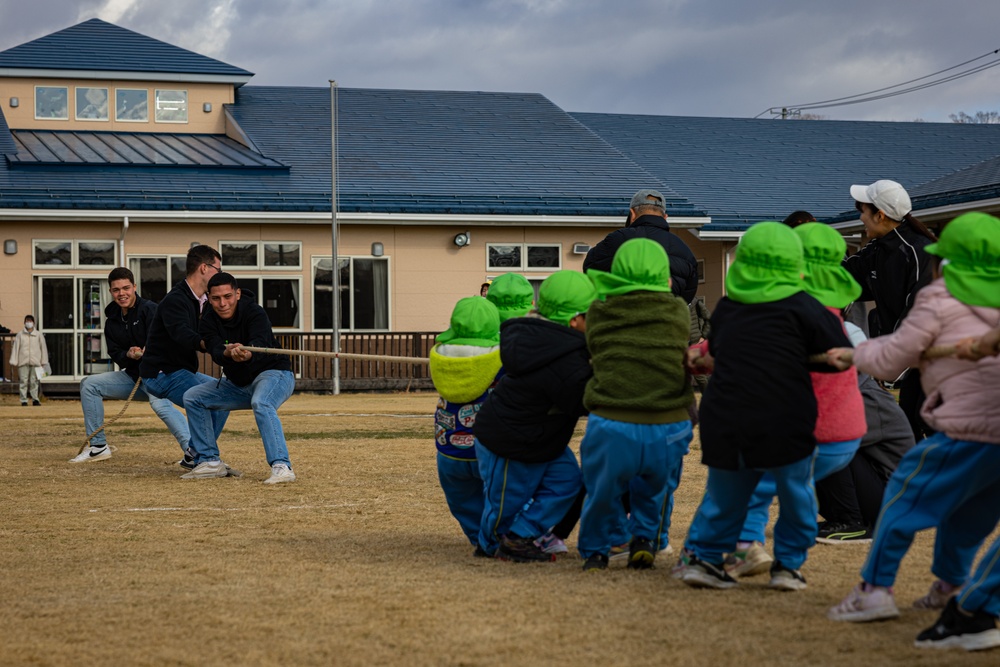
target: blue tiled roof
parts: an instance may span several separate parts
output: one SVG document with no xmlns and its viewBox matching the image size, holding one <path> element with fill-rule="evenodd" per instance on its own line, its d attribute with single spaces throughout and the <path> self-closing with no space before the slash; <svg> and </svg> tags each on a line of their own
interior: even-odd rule
<svg viewBox="0 0 1000 667">
<path fill-rule="evenodd" d="M 885 178 L 900 181 L 909 190 L 974 163 L 1000 155 L 1000 126 L 941 123 L 837 121 L 789 121 L 691 117 L 572 113 L 574 117 L 713 217 L 710 229 L 742 229 L 758 220 L 779 219 L 798 209 L 808 210 L 821 219 L 834 219 L 853 206 L 848 187 Z"/>
<path fill-rule="evenodd" d="M 12 165 L 108 166 L 112 165 L 145 166 L 251 168 L 269 168 L 286 169 L 285 165 L 253 151 L 224 135 L 104 132 L 17 130 L 12 132 L 18 153 L 8 158 Z"/>
<path fill-rule="evenodd" d="M 11 155 L 15 153 L 17 149 L 7 125 L 5 117 L 1 107 L 0 109 L 0 155 Z"/>
<path fill-rule="evenodd" d="M 246 70 L 140 34 L 95 18 L 9 49 L 0 53 L 0 69 L 37 69 L 111 71 L 209 75 L 248 78 L 254 74 Z"/>
<path fill-rule="evenodd" d="M 910 192 L 914 205 L 918 207 L 928 208 L 965 203 L 1000 197 L 1000 157 L 987 160 L 924 184 Z"/>
<path fill-rule="evenodd" d="M 672 215 L 704 216 L 694 206 L 540 95 L 526 94 L 339 89 L 339 210 L 349 212 L 559 215 L 624 215 L 631 194 L 641 187 L 654 187 L 666 194 Z M 330 189 L 330 89 L 243 86 L 227 110 L 264 156 L 290 167 L 285 172 L 263 173 L 192 167 L 168 169 L 99 165 L 50 168 L 0 164 L 0 208 L 49 208 L 294 211 L 328 212 Z"/>
</svg>

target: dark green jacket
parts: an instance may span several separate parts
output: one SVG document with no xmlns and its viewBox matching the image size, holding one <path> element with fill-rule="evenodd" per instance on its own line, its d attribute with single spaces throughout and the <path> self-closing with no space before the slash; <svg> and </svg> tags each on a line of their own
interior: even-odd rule
<svg viewBox="0 0 1000 667">
<path fill-rule="evenodd" d="M 586 338 L 591 355 L 594 375 L 587 385 L 583 403 L 591 413 L 616 421 L 644 424 L 672 423 L 690 419 L 687 409 L 693 400 L 693 392 L 683 365 L 690 325 L 690 312 L 682 299 L 671 294 L 640 291 L 623 295 L 608 297 L 606 301 L 595 301 L 588 310 Z"/>
</svg>

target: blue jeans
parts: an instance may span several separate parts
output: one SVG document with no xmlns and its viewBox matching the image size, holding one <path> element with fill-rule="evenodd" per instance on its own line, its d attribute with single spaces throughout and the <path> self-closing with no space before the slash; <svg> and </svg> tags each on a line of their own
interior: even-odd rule
<svg viewBox="0 0 1000 667">
<path fill-rule="evenodd" d="M 753 541 L 766 542 L 765 530 L 769 517 L 769 510 L 776 493 L 775 479 L 769 474 L 764 474 L 755 490 L 750 503 L 746 520 L 740 537 L 741 541 L 749 542 Z M 818 444 L 814 467 L 814 482 L 822 480 L 847 466 L 852 460 L 860 445 L 860 438 L 853 440 Z"/>
<path fill-rule="evenodd" d="M 591 413 L 581 447 L 582 472 L 587 493 L 581 515 L 578 544 L 581 557 L 587 558 L 596 553 L 607 554 L 621 538 L 621 526 L 625 521 L 622 497 L 628 491 L 630 495 L 631 513 L 627 523 L 627 532 L 634 539 L 649 539 L 659 551 L 667 546 L 673 503 L 673 494 L 679 484 L 683 461 L 693 435 L 691 422 L 687 420 L 666 424 L 640 424 L 610 420 Z"/>
<path fill-rule="evenodd" d="M 459 523 L 466 536 L 473 545 L 477 545 L 483 510 L 483 482 L 480 474 L 477 460 L 460 460 L 451 458 L 437 452 L 437 467 L 439 480 L 451 513 Z"/>
<path fill-rule="evenodd" d="M 248 386 L 241 387 L 224 378 L 219 381 L 197 385 L 186 391 L 183 398 L 191 431 L 191 443 L 196 463 L 220 460 L 217 439 L 221 431 L 221 424 L 216 428 L 218 415 L 222 415 L 222 425 L 231 410 L 252 409 L 263 444 L 268 464 L 273 465 L 280 462 L 290 466 L 286 441 L 277 410 L 294 392 L 295 382 L 294 375 L 291 371 L 274 369 L 261 372 Z"/>
<path fill-rule="evenodd" d="M 81 381 L 80 394 L 87 436 L 98 429 L 104 421 L 103 399 L 126 400 L 136 384 L 126 371 L 122 370 L 87 376 Z M 184 414 L 177 410 L 168 399 L 162 399 L 150 396 L 140 387 L 132 399 L 136 401 L 148 401 L 153 411 L 164 423 L 184 452 L 188 448 L 189 434 L 187 421 Z M 91 438 L 91 447 L 101 447 L 107 443 L 104 430 Z"/>
<path fill-rule="evenodd" d="M 187 408 L 184 402 L 184 394 L 191 388 L 205 384 L 214 384 L 219 380 L 205 374 L 192 372 L 183 369 L 167 374 L 160 372 L 155 378 L 142 378 L 142 388 L 149 396 L 169 400 L 177 406 Z M 213 412 L 211 416 L 212 427 L 216 440 L 222 431 L 228 416 L 228 411 Z M 190 437 L 188 445 L 194 446 L 194 439 L 190 416 L 188 411 L 188 421 Z"/>
<path fill-rule="evenodd" d="M 728 470 L 710 467 L 705 495 L 690 526 L 686 546 L 701 560 L 717 565 L 723 562 L 724 554 L 734 552 L 745 520 L 749 501 L 762 476 L 769 472 L 775 480 L 780 512 L 774 531 L 774 557 L 785 566 L 798 570 L 806 560 L 808 549 L 815 543 L 817 504 L 812 480 L 814 454 L 801 460 L 778 468 Z"/>
</svg>

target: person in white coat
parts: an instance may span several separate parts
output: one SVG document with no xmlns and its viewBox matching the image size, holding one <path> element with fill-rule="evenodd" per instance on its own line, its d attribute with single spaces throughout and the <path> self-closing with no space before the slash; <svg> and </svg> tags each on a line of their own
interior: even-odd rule
<svg viewBox="0 0 1000 667">
<path fill-rule="evenodd" d="M 31 314 L 25 316 L 23 329 L 14 337 L 9 364 L 18 368 L 20 388 L 20 399 L 22 407 L 28 405 L 29 393 L 33 405 L 40 405 L 39 396 L 39 369 L 49 368 L 49 358 L 44 336 L 35 327 L 35 320 Z"/>
</svg>

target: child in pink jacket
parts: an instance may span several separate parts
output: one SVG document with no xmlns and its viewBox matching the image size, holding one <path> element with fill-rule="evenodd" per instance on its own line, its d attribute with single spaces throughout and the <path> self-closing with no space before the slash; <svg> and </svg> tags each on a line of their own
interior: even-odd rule
<svg viewBox="0 0 1000 667">
<path fill-rule="evenodd" d="M 913 308 L 893 334 L 872 339 L 854 349 L 853 361 L 860 370 L 880 378 L 895 378 L 907 367 L 919 367 L 926 396 L 920 415 L 938 433 L 918 443 L 905 455 L 888 483 L 871 550 L 861 573 L 863 579 L 843 601 L 828 612 L 830 620 L 863 622 L 899 616 L 892 589 L 897 570 L 917 531 L 938 526 L 932 571 L 938 577 L 927 596 L 914 603 L 918 608 L 943 608 L 966 582 L 977 550 L 1000 519 L 1000 412 L 996 408 L 996 391 L 1000 384 L 1000 357 L 975 362 L 953 357 L 926 360 L 921 354 L 933 346 L 952 345 L 970 337 L 980 337 L 1000 325 L 1000 219 L 979 212 L 961 215 L 945 227 L 938 242 L 925 249 L 937 258 L 934 281 L 918 292 Z M 838 369 L 850 356 L 850 350 L 836 348 L 827 354 Z"/>
</svg>

